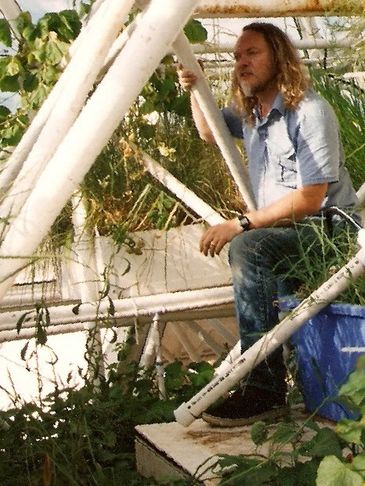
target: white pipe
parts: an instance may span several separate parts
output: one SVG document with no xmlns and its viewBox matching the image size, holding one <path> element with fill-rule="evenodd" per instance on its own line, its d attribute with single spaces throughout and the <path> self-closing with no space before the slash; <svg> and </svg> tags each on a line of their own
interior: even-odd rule
<svg viewBox="0 0 365 486">
<path fill-rule="evenodd" d="M 189 189 L 156 161 L 146 153 L 133 145 L 133 148 L 137 154 L 141 154 L 142 161 L 145 167 L 153 177 L 154 177 L 181 200 L 185 204 L 210 225 L 215 225 L 225 221 L 223 217 L 206 203 L 191 190 Z"/>
<path fill-rule="evenodd" d="M 302 50 L 305 49 L 323 49 L 344 48 L 351 47 L 354 43 L 354 39 L 330 40 L 324 39 L 320 39 L 307 38 L 303 39 L 291 39 L 292 44 L 298 49 Z M 236 40 L 230 41 L 221 42 L 218 44 L 211 43 L 197 44 L 192 45 L 192 49 L 195 54 L 210 53 L 226 53 L 233 52 L 236 42 Z"/>
<path fill-rule="evenodd" d="M 128 42 L 98 87 L 44 170 L 19 215 L 11 224 L 0 250 L 0 256 L 2 263 L 0 270 L 0 297 L 2 297 L 13 282 L 15 274 L 31 256 L 46 234 L 58 214 L 86 173 L 108 140 L 133 101 L 146 83 L 161 59 L 171 45 L 180 29 L 187 21 L 198 0 L 177 0 L 168 4 L 163 0 L 153 0 L 146 9 L 142 21 L 137 26 Z"/>
<path fill-rule="evenodd" d="M 231 17 L 290 17 L 324 15 L 329 16 L 333 11 L 337 15 L 363 15 L 364 11 L 364 1 L 360 0 L 357 2 L 345 2 L 342 0 L 319 0 L 315 1 L 311 0 L 247 0 L 200 0 L 199 4 L 193 15 L 198 18 Z"/>
<path fill-rule="evenodd" d="M 153 318 L 153 320 L 149 328 L 145 344 L 139 364 L 140 368 L 148 368 L 152 366 L 155 360 L 156 355 L 156 351 L 158 347 L 159 339 L 159 333 L 158 324 L 159 320 L 158 313 L 156 313 Z"/>
<path fill-rule="evenodd" d="M 159 312 L 161 320 L 166 318 L 170 313 L 199 309 L 214 308 L 233 302 L 233 290 L 231 286 L 178 292 L 113 300 L 115 310 L 114 319 L 130 319 L 153 315 Z M 105 320 L 111 319 L 109 310 L 110 304 L 108 298 L 100 301 L 75 304 L 59 305 L 48 308 L 50 319 L 50 327 L 59 325 L 86 322 L 94 319 Z M 23 323 L 23 329 L 35 326 L 33 320 L 36 315 L 34 309 L 13 311 L 0 313 L 0 331 L 15 329 L 17 323 L 26 313 L 29 320 Z"/>
<path fill-rule="evenodd" d="M 359 189 L 356 194 L 359 200 L 360 207 L 363 208 L 365 205 L 365 183 L 363 183 Z"/>
<path fill-rule="evenodd" d="M 66 80 L 62 81 L 62 89 L 44 127 L 39 134 L 38 138 L 19 173 L 11 189 L 7 194 L 0 208 L 0 217 L 6 218 L 16 216 L 33 188 L 39 175 L 77 117 L 93 85 L 113 41 L 117 35 L 134 1 L 130 0 L 123 2 L 119 0 L 108 0 L 108 4 L 103 9 L 103 16 L 98 18 L 99 22 L 94 22 L 93 28 L 88 30 L 88 35 L 83 36 L 82 41 L 79 45 L 64 73 Z M 20 149 L 16 149 L 11 157 L 7 166 L 12 169 L 6 172 L 7 180 L 19 167 L 16 161 Z M 4 184 L 5 173 L 0 183 Z"/>
<path fill-rule="evenodd" d="M 227 392 L 278 347 L 286 342 L 303 324 L 331 302 L 344 290 L 349 286 L 352 280 L 357 278 L 365 272 L 365 249 L 361 249 L 356 256 L 352 259 L 327 281 L 314 292 L 277 325 L 234 361 L 230 369 L 218 375 L 206 386 L 188 402 L 184 403 L 174 412 L 177 421 L 184 426 L 188 426 L 217 399 Z"/>
<path fill-rule="evenodd" d="M 215 369 L 214 374 L 216 376 L 222 376 L 227 372 L 228 372 L 234 362 L 238 359 L 241 354 L 241 344 L 240 339 L 234 346 L 217 368 Z"/>
<path fill-rule="evenodd" d="M 58 98 L 68 84 L 73 78 L 72 73 L 69 75 L 70 68 L 66 68 L 33 119 L 30 125 L 20 141 L 17 145 L 11 156 L 7 161 L 5 166 L 0 173 L 0 189 L 2 196 L 16 177 L 21 169 L 23 163 L 30 152 L 49 116 Z M 77 38 L 70 47 L 69 52 L 72 57 L 74 55 L 77 45 L 82 43 L 86 48 L 85 38 L 89 29 L 93 28 L 98 19 L 102 18 L 103 12 L 101 8 L 100 14 L 93 19 L 81 32 Z"/>
<path fill-rule="evenodd" d="M 241 155 L 231 135 L 209 87 L 205 79 L 201 69 L 193 53 L 190 45 L 184 34 L 180 33 L 173 45 L 173 48 L 177 56 L 185 68 L 189 69 L 195 72 L 197 76 L 197 80 L 192 89 L 192 92 L 204 113 L 204 115 L 231 173 L 248 208 L 254 210 L 255 206 L 254 198 L 250 187 L 248 173 L 246 168 L 243 163 Z"/>
</svg>

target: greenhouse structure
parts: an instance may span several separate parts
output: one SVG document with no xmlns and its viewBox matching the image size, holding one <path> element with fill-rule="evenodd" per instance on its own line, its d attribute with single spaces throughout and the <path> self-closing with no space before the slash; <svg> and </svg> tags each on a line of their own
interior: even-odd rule
<svg viewBox="0 0 365 486">
<path fill-rule="evenodd" d="M 24 123 L 16 143 L 1 132 L 0 213 L 1 226 L 0 257 L 0 362 L 2 369 L 0 384 L 0 408 L 6 409 L 16 402 L 9 396 L 23 395 L 25 401 L 44 397 L 54 389 L 56 381 L 80 386 L 83 380 L 76 372 L 70 379 L 70 370 L 85 369 L 97 387 L 122 349 L 132 341 L 127 360 L 138 362 L 141 370 L 153 367 L 160 397 L 166 396 L 165 366 L 178 360 L 184 363 L 221 362 L 206 385 L 174 409 L 175 423 L 137 426 L 137 463 L 141 474 L 158 478 L 173 474 L 185 479 L 214 454 L 253 453 L 247 429 L 235 431 L 226 439 L 201 424 L 199 417 L 213 401 L 227 393 L 256 366 L 365 273 L 365 237 L 360 229 L 357 248 L 342 266 L 303 299 L 278 325 L 241 356 L 236 326 L 231 273 L 225 248 L 217 258 L 205 258 L 199 251 L 198 242 L 206 226 L 218 224 L 231 214 L 230 202 L 219 204 L 229 194 L 233 212 L 242 206 L 254 210 L 255 204 L 247 174 L 245 156 L 230 135 L 219 108 L 227 97 L 235 40 L 242 27 L 254 19 L 273 22 L 286 30 L 310 70 L 331 73 L 332 79 L 341 80 L 339 96 L 346 101 L 357 92 L 365 101 L 364 44 L 364 0 L 93 0 L 81 18 L 80 28 L 50 70 L 58 75 L 40 103 L 32 96 L 34 72 L 20 85 L 20 99 L 0 113 L 0 124 L 6 125 L 16 110 L 29 107 L 24 119 L 17 116 L 17 129 Z M 203 154 L 197 135 L 185 135 L 185 150 L 176 141 L 189 122 L 182 122 L 184 97 L 176 81 L 165 82 L 179 63 L 197 73 L 199 79 L 192 89 L 219 147 L 203 157 L 214 157 L 220 169 L 195 178 L 194 159 Z M 24 13 L 16 0 L 0 0 L 0 14 L 10 27 L 11 43 L 0 32 L 4 58 L 15 55 L 31 37 L 26 34 Z M 361 204 L 365 204 L 365 191 L 360 164 L 355 168 L 356 188 Z M 350 155 L 364 161 L 364 139 L 356 138 Z M 365 118 L 350 121 L 360 135 L 365 128 Z M 195 484 L 220 484 L 208 473 Z M 57 35 L 49 30 L 47 56 L 55 55 L 50 46 Z M 14 68 L 10 77 L 19 79 L 22 68 Z M 228 179 L 221 195 L 220 172 Z M 241 452 L 242 436 L 248 448 Z M 195 156 L 190 150 L 194 143 L 198 148 Z M 192 159 L 184 170 L 184 157 Z M 365 342 L 357 345 L 365 352 Z"/>
</svg>

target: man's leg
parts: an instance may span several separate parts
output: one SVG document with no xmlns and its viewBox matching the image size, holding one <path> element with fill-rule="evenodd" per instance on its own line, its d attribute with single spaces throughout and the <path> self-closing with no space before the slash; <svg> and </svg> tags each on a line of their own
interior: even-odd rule
<svg viewBox="0 0 365 486">
<path fill-rule="evenodd" d="M 295 290 L 291 280 L 285 278 L 285 273 L 289 270 L 291 262 L 299 256 L 300 248 L 300 243 L 304 232 L 304 239 L 309 237 L 313 242 L 314 232 L 310 230 L 298 231 L 294 228 L 265 228 L 242 233 L 232 240 L 229 255 L 234 287 L 236 311 L 241 341 L 242 351 L 246 350 L 253 344 L 265 333 L 274 327 L 278 322 L 277 283 L 279 275 L 288 290 Z M 286 404 L 286 370 L 283 360 L 281 347 L 253 370 L 243 385 L 241 390 L 237 390 L 226 402 L 214 407 L 202 416 L 206 420 L 216 425 L 229 426 L 249 423 L 253 420 L 265 417 L 269 413 L 274 415 Z"/>
</svg>

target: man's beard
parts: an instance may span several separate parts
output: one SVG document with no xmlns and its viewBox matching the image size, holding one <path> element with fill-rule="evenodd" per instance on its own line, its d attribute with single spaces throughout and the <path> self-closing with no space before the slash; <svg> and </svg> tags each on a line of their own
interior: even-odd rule
<svg viewBox="0 0 365 486">
<path fill-rule="evenodd" d="M 246 81 L 239 81 L 239 85 L 244 96 L 249 98 L 256 97 L 260 92 L 265 91 L 269 85 L 270 85 L 276 82 L 276 78 L 277 76 L 275 72 L 271 77 L 264 82 L 256 84 L 257 85 L 251 85 L 247 83 L 244 82 Z"/>
</svg>

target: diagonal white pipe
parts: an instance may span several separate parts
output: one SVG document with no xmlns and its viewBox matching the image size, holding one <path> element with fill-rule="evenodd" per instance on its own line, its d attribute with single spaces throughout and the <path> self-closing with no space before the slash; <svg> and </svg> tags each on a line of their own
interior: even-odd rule
<svg viewBox="0 0 365 486">
<path fill-rule="evenodd" d="M 85 175 L 136 97 L 148 80 L 161 59 L 168 50 L 180 30 L 189 18 L 197 0 L 176 0 L 172 3 L 167 3 L 163 0 L 154 0 L 147 6 L 142 20 L 137 26 L 128 42 L 59 146 L 53 157 L 44 170 L 19 215 L 11 224 L 0 249 L 0 297 L 2 297 L 13 282 L 16 273 L 31 256 L 47 233 L 51 225 L 64 205 Z"/>
<path fill-rule="evenodd" d="M 277 325 L 234 361 L 228 370 L 226 367 L 206 386 L 188 402 L 184 403 L 174 412 L 177 421 L 184 426 L 188 426 L 206 410 L 213 402 L 226 393 L 277 348 L 284 343 L 308 320 L 329 304 L 344 290 L 349 287 L 351 281 L 364 274 L 365 270 L 365 249 L 363 249 L 334 275 L 314 292 Z"/>
<path fill-rule="evenodd" d="M 33 146 L 11 189 L 7 194 L 0 208 L 0 217 L 7 218 L 15 217 L 29 195 L 39 175 L 75 120 L 83 106 L 88 95 L 104 62 L 106 56 L 135 0 L 127 0 L 123 2 L 119 0 L 109 0 L 99 10 L 95 17 L 92 25 L 82 39 L 69 64 L 63 74 L 53 93 L 48 99 L 44 108 L 40 110 L 37 122 L 26 134 L 8 161 L 7 170 L 0 176 L 0 186 L 5 189 L 19 170 L 29 149 Z M 36 133 L 38 135 L 37 142 L 33 145 Z"/>
<path fill-rule="evenodd" d="M 254 198 L 250 184 L 247 170 L 243 163 L 242 157 L 231 135 L 209 87 L 187 39 L 183 33 L 180 33 L 173 45 L 173 48 L 177 56 L 185 68 L 192 70 L 197 76 L 197 80 L 192 89 L 192 92 L 204 113 L 204 115 L 231 173 L 248 208 L 251 210 L 255 208 Z"/>
<path fill-rule="evenodd" d="M 191 190 L 189 189 L 156 161 L 145 152 L 139 149 L 133 144 L 131 145 L 136 153 L 141 156 L 143 164 L 150 174 L 154 177 L 181 200 L 185 204 L 210 225 L 215 225 L 223 222 L 224 218 L 206 203 Z"/>
</svg>

